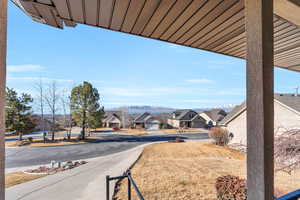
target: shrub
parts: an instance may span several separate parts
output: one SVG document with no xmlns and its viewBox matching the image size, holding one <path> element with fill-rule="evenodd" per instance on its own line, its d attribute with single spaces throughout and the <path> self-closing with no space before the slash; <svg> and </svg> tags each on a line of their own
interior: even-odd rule
<svg viewBox="0 0 300 200">
<path fill-rule="evenodd" d="M 28 141 L 32 143 L 33 142 L 33 138 L 32 137 L 28 137 Z"/>
<path fill-rule="evenodd" d="M 247 199 L 247 195 L 246 180 L 238 177 L 236 176 L 229 175 L 225 176 L 222 176 L 217 178 L 215 188 L 216 186 L 217 194 L 217 198 L 220 200 L 245 200 Z"/>
<path fill-rule="evenodd" d="M 218 127 L 214 127 L 210 129 L 209 133 L 209 137 L 213 139 L 215 141 L 216 145 L 218 145 L 223 146 L 228 144 L 229 140 L 229 134 L 228 130 Z"/>
<path fill-rule="evenodd" d="M 175 140 L 171 140 L 167 142 L 176 143 L 182 143 L 186 141 L 178 137 L 177 136 Z"/>
</svg>

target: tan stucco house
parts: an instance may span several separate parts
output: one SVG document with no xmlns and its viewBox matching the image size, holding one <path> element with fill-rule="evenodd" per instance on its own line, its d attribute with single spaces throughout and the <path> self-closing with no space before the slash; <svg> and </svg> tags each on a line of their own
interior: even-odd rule
<svg viewBox="0 0 300 200">
<path fill-rule="evenodd" d="M 188 109 L 185 109 L 181 110 L 175 110 L 177 111 L 173 112 L 172 117 L 171 119 L 168 119 L 168 125 L 172 127 L 173 128 L 204 128 L 206 125 L 206 120 L 201 117 L 198 112 Z"/>
<path fill-rule="evenodd" d="M 134 119 L 133 124 L 134 128 L 144 128 L 150 130 L 157 130 L 161 128 L 162 122 L 157 118 L 151 115 L 150 113 L 146 112 L 144 113 L 143 113 L 136 118 Z"/>
<path fill-rule="evenodd" d="M 214 126 L 218 125 L 224 118 L 227 114 L 223 109 L 219 109 L 215 108 L 216 109 L 212 109 L 208 111 L 203 111 L 205 112 L 200 113 L 200 116 L 206 120 L 206 124 L 212 124 Z"/>
<path fill-rule="evenodd" d="M 109 112 L 111 113 L 107 113 L 102 123 L 103 123 L 103 127 L 112 128 L 119 128 L 123 127 L 121 118 L 117 113 Z"/>
<path fill-rule="evenodd" d="M 274 94 L 274 134 L 280 134 L 288 129 L 300 128 L 300 96 L 293 94 Z M 232 135 L 231 143 L 240 143 L 246 145 L 247 141 L 247 131 L 246 122 L 247 118 L 246 115 L 247 113 L 246 104 L 245 102 L 240 105 L 235 107 L 220 123 L 220 125 L 224 126 Z"/>
</svg>

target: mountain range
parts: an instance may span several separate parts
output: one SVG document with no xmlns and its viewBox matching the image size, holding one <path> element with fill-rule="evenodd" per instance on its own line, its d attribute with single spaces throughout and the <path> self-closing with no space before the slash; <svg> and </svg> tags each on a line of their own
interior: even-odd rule
<svg viewBox="0 0 300 200">
<path fill-rule="evenodd" d="M 112 111 L 122 111 L 131 114 L 138 114 L 142 113 L 147 112 L 155 114 L 166 113 L 171 113 L 178 109 L 176 108 L 165 107 L 151 106 L 146 105 L 140 106 L 135 105 L 131 106 L 124 106 L 108 109 L 105 110 Z M 190 108 L 198 112 L 200 112 L 213 109 L 214 108 L 219 108 L 223 109 L 227 112 L 230 112 L 235 105 L 231 104 L 226 105 L 228 104 L 217 107 L 195 108 Z"/>
</svg>

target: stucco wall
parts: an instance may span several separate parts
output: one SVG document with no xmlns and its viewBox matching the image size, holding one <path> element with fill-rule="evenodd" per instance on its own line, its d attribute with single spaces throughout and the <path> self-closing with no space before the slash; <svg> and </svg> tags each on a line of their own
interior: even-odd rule
<svg viewBox="0 0 300 200">
<path fill-rule="evenodd" d="M 168 125 L 170 125 L 170 126 L 175 128 L 179 128 L 180 124 L 180 121 L 178 120 L 172 119 L 168 119 Z"/>
<path fill-rule="evenodd" d="M 276 101 L 274 103 L 274 131 L 277 135 L 278 134 L 282 133 L 285 129 L 300 128 L 300 115 L 297 114 L 293 111 L 282 105 Z M 228 123 L 226 128 L 234 135 L 233 140 L 232 138 L 231 143 L 240 143 L 245 144 L 247 143 L 247 139 L 246 134 L 247 136 L 246 125 L 246 111 L 242 113 L 236 118 L 229 123 Z"/>
</svg>

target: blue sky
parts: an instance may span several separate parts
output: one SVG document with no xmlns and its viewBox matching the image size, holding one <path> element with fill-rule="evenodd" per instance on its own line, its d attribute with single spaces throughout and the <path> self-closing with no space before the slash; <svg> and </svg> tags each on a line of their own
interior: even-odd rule
<svg viewBox="0 0 300 200">
<path fill-rule="evenodd" d="M 124 105 L 142 105 L 163 106 L 179 108 L 214 107 L 229 104 L 239 104 L 245 99 L 245 64 L 243 60 L 162 42 L 87 26 L 80 25 L 75 28 L 56 29 L 33 21 L 24 14 L 10 2 L 9 7 L 8 43 L 8 73 L 7 78 L 9 87 L 15 88 L 18 92 L 27 92 L 35 95 L 34 85 L 42 78 L 45 85 L 55 80 L 61 89 L 69 88 L 85 80 L 90 81 L 99 91 L 101 95 L 101 102 L 107 109 Z M 281 69 L 275 69 L 275 92 L 294 92 L 294 88 L 300 84 L 300 74 Z"/>
</svg>

